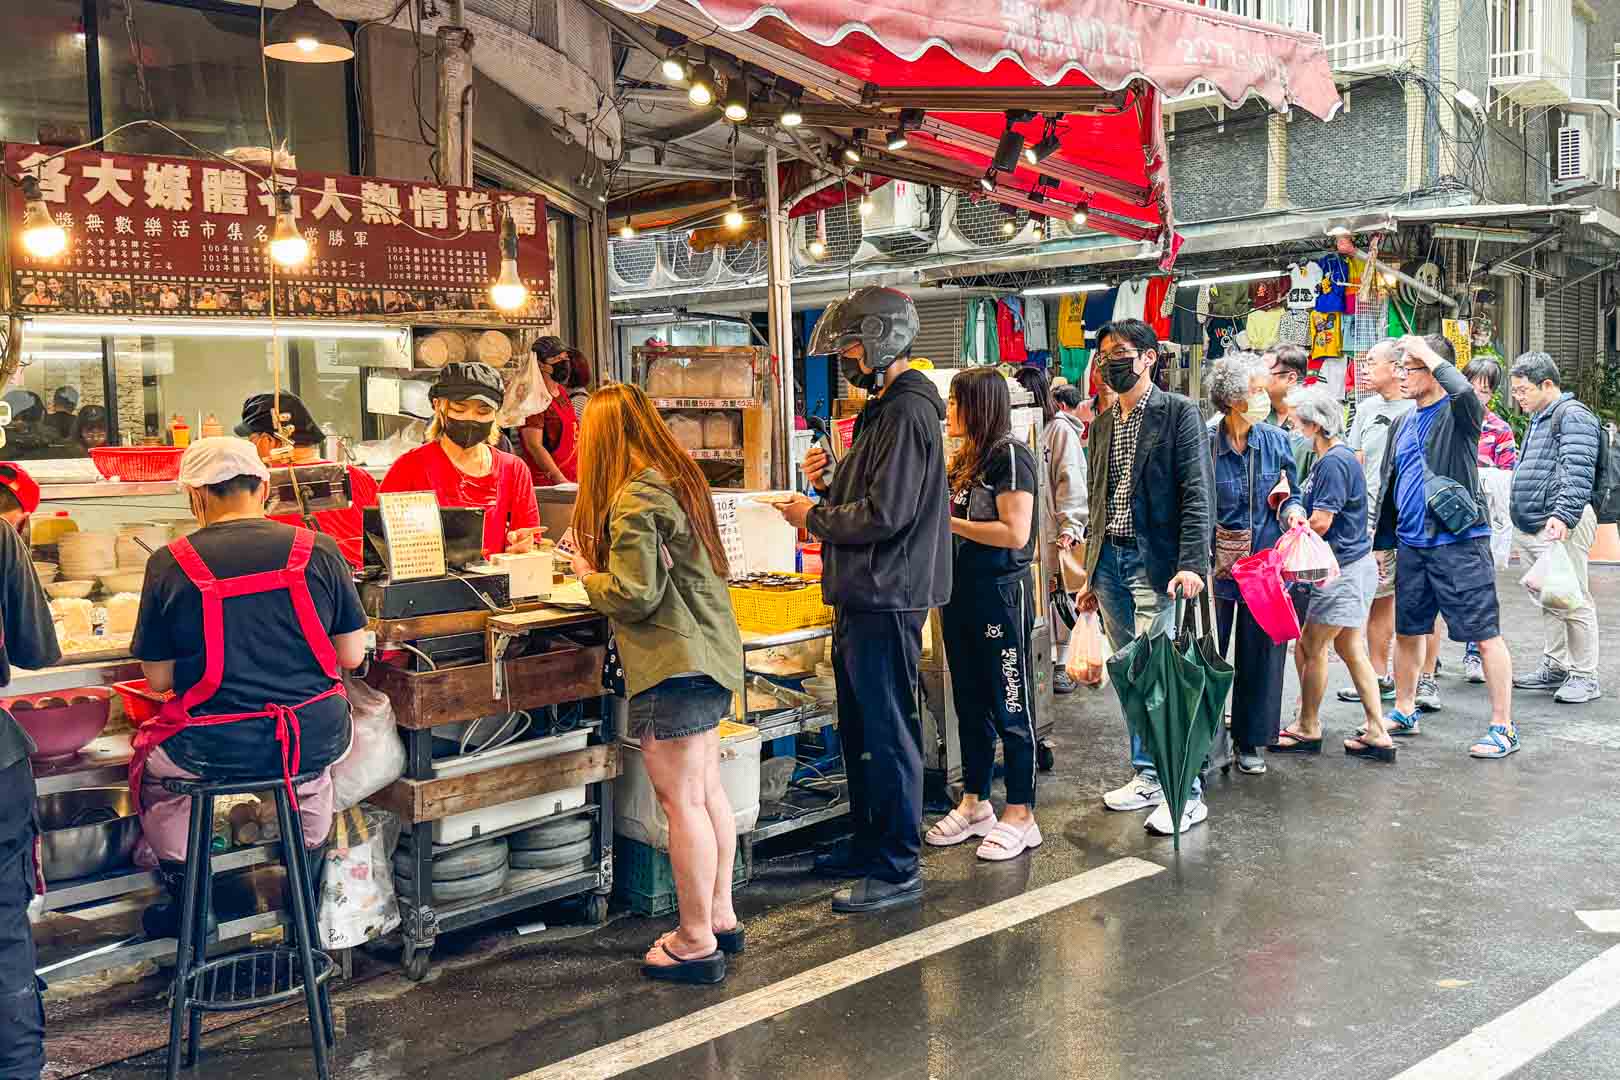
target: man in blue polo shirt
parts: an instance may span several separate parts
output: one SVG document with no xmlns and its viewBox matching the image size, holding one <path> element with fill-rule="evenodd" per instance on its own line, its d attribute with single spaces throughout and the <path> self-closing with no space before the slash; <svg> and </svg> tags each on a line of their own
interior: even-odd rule
<svg viewBox="0 0 1620 1080">
<path fill-rule="evenodd" d="M 1385 724 L 1394 736 L 1412 736 L 1419 732 L 1416 690 L 1424 655 L 1424 637 L 1434 629 L 1436 617 L 1443 614 L 1453 641 L 1478 640 L 1493 712 L 1487 734 L 1469 749 L 1475 758 L 1504 758 L 1521 747 L 1511 716 L 1511 658 L 1501 637 L 1494 566 L 1489 547 L 1490 527 L 1482 506 L 1477 470 L 1477 447 L 1485 412 L 1466 377 L 1454 367 L 1452 346 L 1441 335 L 1425 337 L 1409 336 L 1400 340 L 1398 367 L 1404 395 L 1417 406 L 1394 422 L 1381 488 L 1389 493 L 1380 510 L 1374 545 L 1377 550 L 1396 549 L 1396 703 Z"/>
</svg>

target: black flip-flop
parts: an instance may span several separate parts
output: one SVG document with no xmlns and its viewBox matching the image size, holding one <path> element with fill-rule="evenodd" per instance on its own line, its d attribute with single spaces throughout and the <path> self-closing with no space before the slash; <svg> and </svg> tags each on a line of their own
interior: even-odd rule
<svg viewBox="0 0 1620 1080">
<path fill-rule="evenodd" d="M 1322 753 L 1323 738 L 1307 739 L 1286 730 L 1280 733 L 1279 738 L 1286 736 L 1293 741 L 1293 745 L 1284 745 L 1279 742 L 1275 742 L 1266 747 L 1269 753 L 1289 753 L 1313 755 Z"/>
<path fill-rule="evenodd" d="M 719 951 L 729 956 L 745 953 L 745 928 L 739 923 L 735 928 L 725 931 L 714 931 Z"/>
<path fill-rule="evenodd" d="M 687 984 L 709 985 L 721 982 L 726 974 L 725 954 L 718 950 L 704 957 L 684 959 L 673 953 L 666 944 L 660 943 L 660 948 L 671 959 L 676 962 L 672 965 L 661 965 L 643 964 L 641 969 L 644 976 L 652 979 Z"/>
<path fill-rule="evenodd" d="M 1379 761 L 1392 764 L 1396 762 L 1398 749 L 1394 746 L 1384 747 L 1368 743 L 1357 736 L 1358 747 L 1345 746 L 1344 751 L 1347 756 Z"/>
</svg>

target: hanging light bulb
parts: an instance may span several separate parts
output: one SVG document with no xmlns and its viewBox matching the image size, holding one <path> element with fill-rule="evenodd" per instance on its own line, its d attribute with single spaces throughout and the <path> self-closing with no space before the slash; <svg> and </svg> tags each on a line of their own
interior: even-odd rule
<svg viewBox="0 0 1620 1080">
<path fill-rule="evenodd" d="M 34 257 L 45 259 L 54 258 L 66 249 L 68 237 L 65 229 L 57 223 L 43 199 L 37 178 L 33 176 L 25 176 L 21 183 L 25 201 L 25 210 L 22 239 L 25 250 Z"/>
<path fill-rule="evenodd" d="M 860 151 L 857 144 L 852 142 L 847 144 L 843 147 L 842 154 L 845 161 L 850 164 L 859 164 L 862 159 Z M 863 132 L 857 131 L 857 136 L 863 135 Z"/>
<path fill-rule="evenodd" d="M 687 63 L 684 57 L 677 53 L 671 53 L 662 60 L 661 71 L 667 80 L 678 83 L 686 81 L 689 75 Z"/>
<path fill-rule="evenodd" d="M 522 308 L 528 299 L 528 290 L 519 275 L 517 266 L 518 238 L 515 222 L 508 208 L 503 205 L 499 244 L 501 267 L 499 275 L 489 288 L 491 301 L 498 310 L 511 311 Z"/>
<path fill-rule="evenodd" d="M 266 28 L 263 52 L 268 58 L 301 63 L 332 63 L 350 60 L 355 55 L 351 39 L 341 22 L 318 6 L 313 0 L 298 0 L 295 4 L 272 18 Z"/>
<path fill-rule="evenodd" d="M 815 258 L 819 259 L 825 256 L 827 252 L 827 248 L 824 241 L 817 237 L 811 241 L 808 247 L 810 254 Z"/>
<path fill-rule="evenodd" d="M 630 221 L 627 219 L 619 231 L 619 236 L 624 239 L 632 239 L 637 235 L 637 231 Z"/>
<path fill-rule="evenodd" d="M 705 63 L 692 66 L 690 76 L 690 84 L 688 90 L 688 99 L 691 104 L 698 107 L 708 107 L 715 102 L 715 92 L 714 88 L 716 76 L 713 67 Z"/>
<path fill-rule="evenodd" d="M 1004 236 L 1011 237 L 1016 233 L 1017 228 L 1013 220 L 1009 218 L 1004 220 L 1001 226 L 1001 231 Z"/>
<path fill-rule="evenodd" d="M 738 206 L 734 201 L 724 216 L 724 224 L 729 228 L 733 230 L 740 229 L 744 224 L 744 217 Z"/>
<path fill-rule="evenodd" d="M 1072 224 L 1079 226 L 1083 226 L 1086 222 L 1088 218 L 1088 209 L 1083 203 L 1076 206 L 1071 219 Z"/>
<path fill-rule="evenodd" d="M 859 213 L 862 218 L 869 217 L 874 209 L 874 205 L 868 197 L 863 195 L 859 203 Z"/>
<path fill-rule="evenodd" d="M 749 115 L 746 79 L 739 76 L 728 80 L 723 107 L 723 112 L 726 119 L 733 123 L 741 123 L 746 121 Z"/>
<path fill-rule="evenodd" d="M 279 190 L 276 196 L 278 210 L 270 247 L 271 258 L 280 266 L 290 268 L 302 265 L 309 257 L 309 243 L 299 231 L 293 218 L 290 192 Z"/>
</svg>

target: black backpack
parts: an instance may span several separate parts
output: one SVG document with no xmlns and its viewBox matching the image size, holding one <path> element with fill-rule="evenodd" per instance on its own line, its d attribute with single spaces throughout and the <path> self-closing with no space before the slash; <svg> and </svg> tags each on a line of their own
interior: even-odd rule
<svg viewBox="0 0 1620 1080">
<path fill-rule="evenodd" d="M 1594 414 L 1599 426 L 1600 435 L 1591 501 L 1598 524 L 1620 523 L 1620 433 Z M 1561 443 L 1561 422 L 1564 405 L 1556 407 L 1553 419 L 1553 432 L 1555 443 Z"/>
</svg>

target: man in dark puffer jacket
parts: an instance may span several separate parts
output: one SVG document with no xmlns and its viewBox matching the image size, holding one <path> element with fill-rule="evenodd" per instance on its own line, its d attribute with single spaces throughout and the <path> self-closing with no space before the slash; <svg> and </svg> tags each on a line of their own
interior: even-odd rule
<svg viewBox="0 0 1620 1080">
<path fill-rule="evenodd" d="M 1597 676 L 1599 637 L 1597 614 L 1588 583 L 1588 560 L 1598 526 L 1592 505 L 1602 429 L 1595 415 L 1561 388 L 1558 366 L 1546 352 L 1531 352 L 1520 355 L 1511 370 L 1511 392 L 1518 406 L 1533 417 L 1512 480 L 1510 503 L 1516 547 L 1528 567 L 1555 543 L 1564 542 L 1580 580 L 1585 602 L 1572 611 L 1542 610 L 1547 642 L 1539 670 L 1514 680 L 1519 689 L 1555 691 L 1556 702 L 1573 704 L 1594 701 L 1602 695 Z"/>
</svg>

